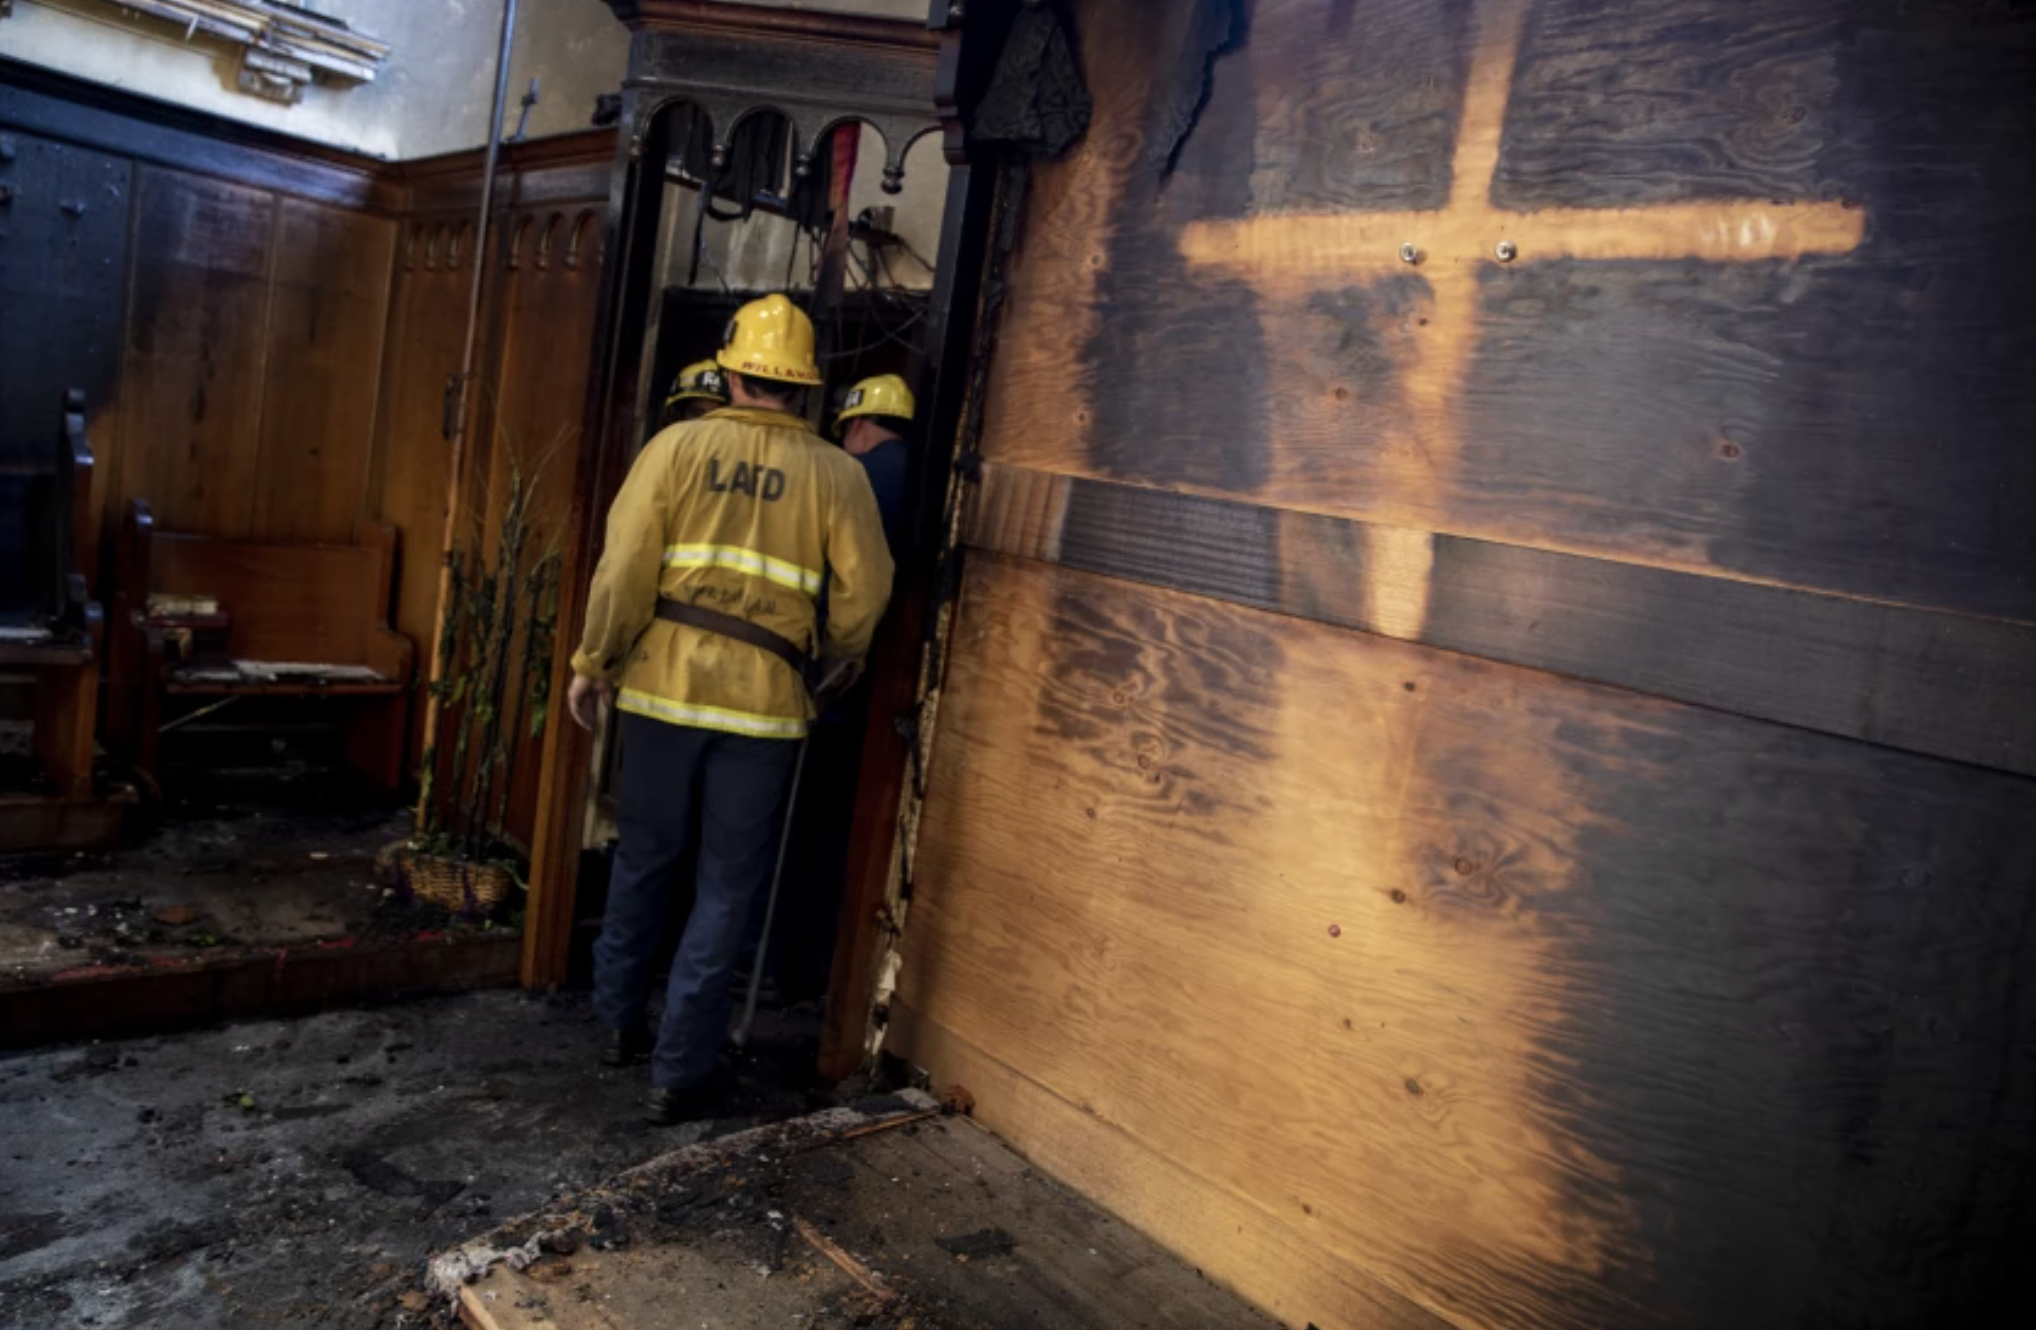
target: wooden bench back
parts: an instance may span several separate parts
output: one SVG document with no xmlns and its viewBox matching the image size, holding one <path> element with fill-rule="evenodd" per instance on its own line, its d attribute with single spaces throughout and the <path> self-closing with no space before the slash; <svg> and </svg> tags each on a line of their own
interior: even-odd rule
<svg viewBox="0 0 2036 1330">
<path fill-rule="evenodd" d="M 222 540 L 203 536 L 157 531 L 151 539 L 150 592 L 214 597 L 230 620 L 229 647 L 235 659 L 333 664 L 367 664 L 370 634 L 385 621 L 392 572 L 390 551 L 382 546 L 276 545 Z"/>
<path fill-rule="evenodd" d="M 80 389 L 65 391 L 57 436 L 23 440 L 0 438 L 0 622 L 39 621 L 82 627 L 86 558 L 85 541 L 89 513 L 92 455 L 85 436 L 85 399 Z"/>
</svg>

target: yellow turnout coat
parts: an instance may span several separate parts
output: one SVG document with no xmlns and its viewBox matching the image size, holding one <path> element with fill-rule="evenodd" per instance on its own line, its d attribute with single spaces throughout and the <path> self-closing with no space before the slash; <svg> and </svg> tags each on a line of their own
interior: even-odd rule
<svg viewBox="0 0 2036 1330">
<path fill-rule="evenodd" d="M 802 738 L 813 710 L 803 683 L 788 663 L 755 645 L 654 617 L 659 596 L 699 605 L 764 626 L 813 653 L 856 661 L 865 656 L 890 594 L 893 573 L 876 502 L 863 468 L 853 457 L 819 438 L 797 417 L 771 410 L 732 406 L 663 430 L 640 452 L 609 513 L 605 550 L 593 578 L 583 642 L 572 663 L 578 673 L 619 685 L 616 705 L 624 711 L 673 723 L 757 737 Z M 827 587 L 826 643 L 814 643 L 817 603 Z"/>
</svg>

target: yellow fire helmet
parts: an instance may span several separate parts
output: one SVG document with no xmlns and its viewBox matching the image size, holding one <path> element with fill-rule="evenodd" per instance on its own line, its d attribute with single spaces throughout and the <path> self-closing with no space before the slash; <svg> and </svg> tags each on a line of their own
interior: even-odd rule
<svg viewBox="0 0 2036 1330">
<path fill-rule="evenodd" d="M 724 344 L 715 359 L 721 367 L 743 375 L 810 386 L 822 383 L 815 359 L 815 333 L 811 319 L 783 294 L 773 294 L 742 306 L 728 325 Z"/>
<path fill-rule="evenodd" d="M 850 419 L 866 416 L 877 416 L 909 420 L 913 419 L 916 405 L 914 395 L 902 377 L 894 374 L 886 374 L 863 380 L 855 384 L 845 396 L 835 422 L 837 429 Z"/>
<path fill-rule="evenodd" d="M 675 379 L 670 395 L 665 399 L 664 406 L 669 411 L 685 400 L 703 400 L 725 405 L 729 401 L 725 376 L 714 360 L 703 360 L 686 366 Z"/>
</svg>

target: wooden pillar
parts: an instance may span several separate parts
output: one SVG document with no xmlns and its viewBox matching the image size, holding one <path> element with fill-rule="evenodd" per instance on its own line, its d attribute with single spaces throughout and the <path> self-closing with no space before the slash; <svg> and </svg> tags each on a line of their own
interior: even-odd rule
<svg viewBox="0 0 2036 1330">
<path fill-rule="evenodd" d="M 600 556 L 604 514 L 625 470 L 647 313 L 652 292 L 663 167 L 668 146 L 668 117 L 653 114 L 636 134 L 621 137 L 605 226 L 608 263 L 604 274 L 593 372 L 589 377 L 586 416 L 573 466 L 584 482 L 575 487 L 562 544 L 566 556 L 561 572 L 558 639 L 551 688 L 558 715 L 546 728 L 542 747 L 521 979 L 526 988 L 553 987 L 565 979 L 568 965 L 590 769 L 591 739 L 565 712 L 563 701 L 572 678 L 570 659 L 583 626 L 589 580 Z M 643 93 L 625 94 L 625 125 L 637 123 L 635 102 Z"/>
</svg>

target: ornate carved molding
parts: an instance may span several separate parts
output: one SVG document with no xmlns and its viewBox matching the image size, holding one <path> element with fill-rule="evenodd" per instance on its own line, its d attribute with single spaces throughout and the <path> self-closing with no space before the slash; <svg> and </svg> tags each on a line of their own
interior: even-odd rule
<svg viewBox="0 0 2036 1330">
<path fill-rule="evenodd" d="M 814 168 L 814 156 L 837 126 L 854 120 L 874 126 L 885 142 L 884 189 L 895 194 L 901 188 L 906 153 L 919 138 L 938 129 L 933 97 L 940 36 L 922 26 L 897 21 L 691 0 L 606 0 L 634 33 L 625 101 L 626 131 L 636 143 L 653 117 L 676 103 L 695 105 L 708 122 L 716 166 L 723 165 L 735 128 L 760 111 L 781 115 L 788 122 L 795 173 L 803 177 Z"/>
<path fill-rule="evenodd" d="M 668 27 L 693 30 L 716 29 L 754 36 L 792 36 L 843 43 L 854 43 L 888 47 L 915 47 L 933 51 L 937 46 L 937 34 L 922 25 L 892 19 L 805 10 L 792 10 L 714 0 L 604 0 L 619 19 L 633 29 Z"/>
<path fill-rule="evenodd" d="M 301 99 L 303 88 L 313 82 L 351 86 L 372 81 L 392 49 L 388 44 L 351 30 L 344 22 L 267 0 L 91 0 L 106 7 L 175 25 L 186 37 L 207 36 L 241 48 L 237 85 L 242 92 L 290 105 Z"/>
</svg>

